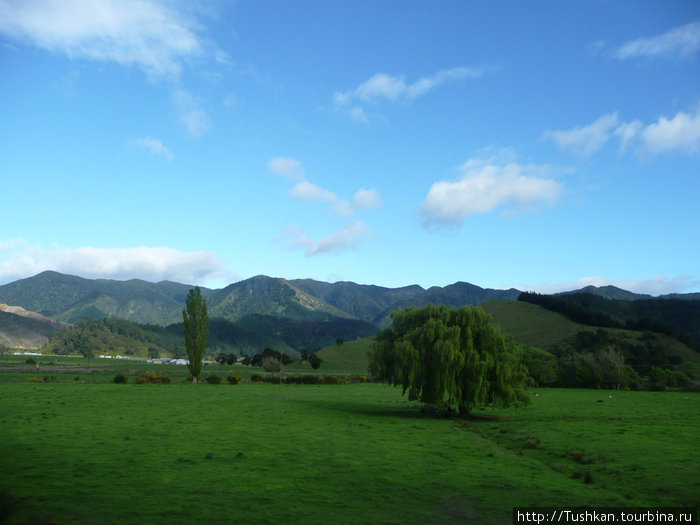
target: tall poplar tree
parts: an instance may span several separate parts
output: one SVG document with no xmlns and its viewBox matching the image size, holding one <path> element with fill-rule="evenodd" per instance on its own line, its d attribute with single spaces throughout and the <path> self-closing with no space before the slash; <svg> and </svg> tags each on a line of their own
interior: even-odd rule
<svg viewBox="0 0 700 525">
<path fill-rule="evenodd" d="M 188 367 L 191 374 L 193 383 L 197 383 L 201 372 L 202 361 L 206 348 L 209 331 L 209 323 L 206 300 L 202 298 L 200 287 L 196 286 L 195 288 L 190 290 L 186 299 L 186 308 L 183 312 L 183 316 L 185 332 L 185 342 L 186 350 L 189 362 Z"/>
<path fill-rule="evenodd" d="M 464 307 L 457 309 L 429 305 L 422 308 L 411 308 L 395 311 L 392 315 L 392 325 L 377 335 L 375 349 L 369 366 L 373 377 L 402 387 L 409 399 L 437 405 L 458 407 L 461 416 L 466 416 L 474 407 L 492 404 L 502 406 L 526 404 L 530 401 L 527 386 L 527 369 L 521 364 L 520 353 L 510 338 L 502 336 L 498 327 L 490 316 L 480 307 Z"/>
</svg>

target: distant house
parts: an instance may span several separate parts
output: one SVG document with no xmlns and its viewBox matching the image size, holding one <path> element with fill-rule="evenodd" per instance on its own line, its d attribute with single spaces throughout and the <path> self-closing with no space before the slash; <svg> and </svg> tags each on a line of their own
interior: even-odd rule
<svg viewBox="0 0 700 525">
<path fill-rule="evenodd" d="M 170 364 L 179 365 L 188 365 L 189 363 L 189 361 L 185 359 L 172 359 L 171 361 L 170 359 Z"/>
</svg>

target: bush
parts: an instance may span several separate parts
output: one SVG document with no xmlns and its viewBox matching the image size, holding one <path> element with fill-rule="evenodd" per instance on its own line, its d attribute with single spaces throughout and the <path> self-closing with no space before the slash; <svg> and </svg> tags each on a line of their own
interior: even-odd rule
<svg viewBox="0 0 700 525">
<path fill-rule="evenodd" d="M 322 384 L 322 377 L 318 375 L 308 374 L 301 375 L 292 375 L 286 377 L 286 384 L 313 384 L 315 385 Z"/>
<path fill-rule="evenodd" d="M 355 375 L 351 376 L 351 382 L 356 383 L 363 383 L 368 382 L 368 376 L 364 375 Z"/>
<path fill-rule="evenodd" d="M 263 376 L 262 376 L 259 374 L 252 374 L 251 377 L 251 381 L 254 382 L 258 383 L 262 381 L 263 381 Z"/>
<path fill-rule="evenodd" d="M 139 384 L 153 383 L 154 384 L 167 384 L 171 383 L 171 379 L 167 376 L 164 376 L 153 373 L 149 373 L 146 377 L 136 377 L 136 383 Z"/>
<path fill-rule="evenodd" d="M 231 375 L 227 377 L 226 380 L 229 384 L 234 385 L 239 384 L 240 380 L 241 379 L 237 376 L 235 375 Z"/>
<path fill-rule="evenodd" d="M 344 384 L 346 383 L 346 379 L 347 378 L 334 375 L 330 375 L 332 376 L 323 376 L 323 380 L 324 384 L 330 385 L 335 384 L 335 385 L 340 384 Z"/>
<path fill-rule="evenodd" d="M 209 384 L 216 385 L 221 384 L 222 380 L 220 376 L 216 375 L 209 375 L 205 377 L 205 381 Z"/>
<path fill-rule="evenodd" d="M 113 383 L 118 384 L 124 384 L 128 383 L 128 377 L 123 374 L 120 373 L 114 376 Z"/>
<path fill-rule="evenodd" d="M 44 382 L 54 382 L 56 381 L 56 377 L 54 376 L 44 376 L 43 379 Z"/>
<path fill-rule="evenodd" d="M 40 380 L 36 377 L 29 377 L 27 380 L 30 382 L 37 382 Z"/>
<path fill-rule="evenodd" d="M 274 357 L 269 357 L 265 356 L 267 357 L 263 357 L 261 366 L 268 372 L 272 372 L 277 373 L 281 372 L 283 367 L 283 363 L 278 359 Z"/>
<path fill-rule="evenodd" d="M 35 364 L 37 363 L 35 359 L 31 357 L 30 357 L 25 360 L 25 364 Z"/>
</svg>

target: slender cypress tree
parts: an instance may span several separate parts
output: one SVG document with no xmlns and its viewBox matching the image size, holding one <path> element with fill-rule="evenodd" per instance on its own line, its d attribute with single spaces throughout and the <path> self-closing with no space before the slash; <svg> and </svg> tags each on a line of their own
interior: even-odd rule
<svg viewBox="0 0 700 525">
<path fill-rule="evenodd" d="M 202 361 L 206 348 L 209 331 L 209 322 L 206 304 L 206 300 L 202 298 L 200 289 L 197 285 L 195 288 L 190 290 L 186 299 L 186 308 L 183 312 L 183 316 L 185 332 L 185 342 L 186 350 L 189 362 L 188 367 L 191 374 L 193 383 L 197 383 L 201 372 Z"/>
</svg>

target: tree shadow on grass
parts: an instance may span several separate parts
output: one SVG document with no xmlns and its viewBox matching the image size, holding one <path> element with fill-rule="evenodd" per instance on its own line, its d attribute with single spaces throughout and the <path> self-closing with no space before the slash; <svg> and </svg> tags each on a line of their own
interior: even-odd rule
<svg viewBox="0 0 700 525">
<path fill-rule="evenodd" d="M 414 419 L 424 417 L 420 412 L 420 408 L 407 405 L 403 403 L 375 403 L 351 400 L 339 402 L 331 400 L 317 399 L 300 399 L 293 402 L 319 409 L 336 412 L 341 412 L 363 416 L 390 418 Z"/>
<path fill-rule="evenodd" d="M 417 402 L 412 403 L 408 402 L 377 403 L 365 402 L 358 400 L 348 400 L 340 402 L 321 399 L 301 399 L 294 402 L 328 411 L 341 412 L 363 416 L 390 418 L 451 420 L 466 425 L 472 423 L 489 423 L 508 420 L 513 418 L 486 414 L 470 414 L 465 417 L 460 417 L 456 412 Z"/>
</svg>

